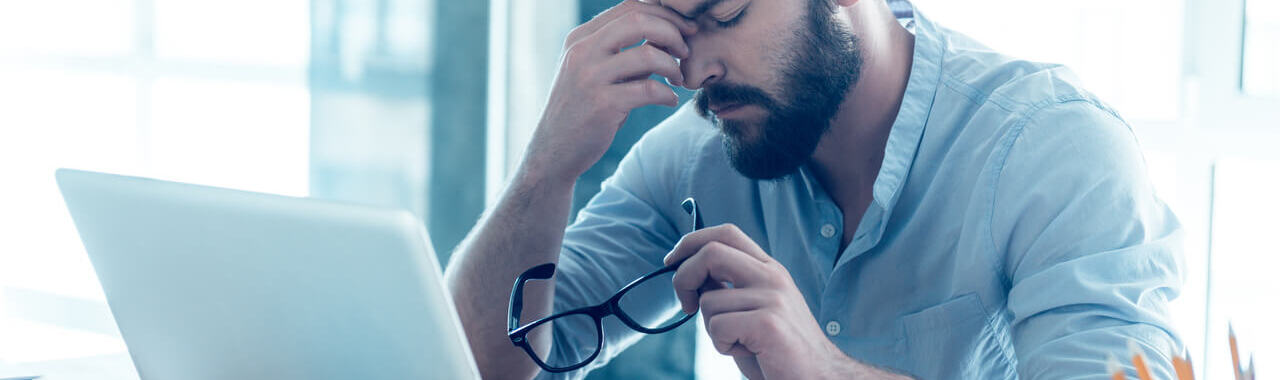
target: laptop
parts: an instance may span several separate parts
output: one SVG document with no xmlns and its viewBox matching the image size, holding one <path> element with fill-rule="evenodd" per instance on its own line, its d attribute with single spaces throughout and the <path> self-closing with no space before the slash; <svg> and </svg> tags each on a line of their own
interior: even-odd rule
<svg viewBox="0 0 1280 380">
<path fill-rule="evenodd" d="M 422 223 L 407 212 L 76 170 L 60 169 L 56 179 L 139 375 L 145 380 L 281 379 L 479 379 L 479 374 Z"/>
</svg>

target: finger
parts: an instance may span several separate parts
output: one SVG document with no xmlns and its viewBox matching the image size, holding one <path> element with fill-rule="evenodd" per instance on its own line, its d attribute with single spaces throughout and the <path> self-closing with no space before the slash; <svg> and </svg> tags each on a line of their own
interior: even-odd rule
<svg viewBox="0 0 1280 380">
<path fill-rule="evenodd" d="M 664 259 L 666 266 L 688 258 L 699 250 L 702 246 L 714 241 L 728 245 L 748 254 L 752 257 L 762 262 L 768 263 L 774 260 L 766 253 L 752 240 L 734 224 L 723 224 L 691 232 L 684 236 Z"/>
<path fill-rule="evenodd" d="M 650 42 L 646 42 L 642 45 L 651 46 L 665 53 L 672 58 L 672 59 L 676 64 L 677 71 L 680 79 L 674 83 L 672 77 L 667 77 L 667 83 L 672 86 L 678 86 L 682 87 L 684 86 L 683 82 L 684 72 L 679 66 L 680 62 L 680 58 L 675 58 L 675 55 L 660 46 L 657 45 Z"/>
<path fill-rule="evenodd" d="M 685 313 L 692 314 L 698 310 L 699 290 L 708 278 L 716 282 L 731 282 L 735 288 L 748 287 L 767 278 L 763 264 L 751 259 L 744 253 L 730 246 L 717 242 L 707 244 L 695 255 L 680 265 L 672 279 L 673 287 Z"/>
<path fill-rule="evenodd" d="M 767 325 L 770 319 L 767 312 L 760 310 L 754 310 L 719 314 L 706 320 L 706 331 L 717 351 L 723 354 L 736 356 L 757 355 L 758 338 L 762 325 Z M 741 346 L 739 349 L 734 346 Z"/>
<path fill-rule="evenodd" d="M 767 308 L 771 303 L 769 291 L 757 288 L 723 288 L 709 291 L 703 291 L 699 298 L 699 309 L 706 319 L 719 314 Z"/>
<path fill-rule="evenodd" d="M 683 35 L 690 35 L 695 34 L 698 28 L 697 23 L 684 17 L 678 13 L 666 7 L 650 3 L 633 0 L 626 0 L 594 17 L 589 21 L 576 28 L 570 34 L 566 41 L 569 45 L 594 33 L 618 18 L 633 12 L 642 12 L 661 18 L 678 28 Z"/>
<path fill-rule="evenodd" d="M 606 62 L 605 67 L 609 67 L 612 72 L 609 79 L 614 82 L 622 82 L 636 77 L 646 78 L 651 74 L 657 74 L 666 78 L 674 85 L 683 85 L 683 75 L 678 64 L 672 56 L 653 45 L 646 44 L 635 48 L 626 50 L 619 54 L 609 58 Z"/>
<path fill-rule="evenodd" d="M 676 26 L 659 17 L 643 12 L 634 12 L 627 15 L 617 18 L 593 35 L 593 40 L 592 44 L 611 53 L 616 53 L 628 47 L 644 41 L 657 45 L 677 58 L 687 57 L 690 51 L 682 35 Z"/>
<path fill-rule="evenodd" d="M 678 97 L 672 89 L 661 82 L 650 79 L 640 79 L 612 85 L 617 88 L 618 100 L 621 103 L 619 108 L 629 110 L 646 105 L 664 105 L 673 107 L 678 105 Z"/>
</svg>

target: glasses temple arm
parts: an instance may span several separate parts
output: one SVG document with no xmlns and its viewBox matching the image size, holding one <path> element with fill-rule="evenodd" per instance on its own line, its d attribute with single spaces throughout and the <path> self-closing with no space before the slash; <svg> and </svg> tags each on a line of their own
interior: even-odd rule
<svg viewBox="0 0 1280 380">
<path fill-rule="evenodd" d="M 694 230 L 698 230 L 704 228 L 703 221 L 695 200 L 694 198 L 690 197 L 684 200 L 681 204 L 683 210 L 694 218 Z"/>
<path fill-rule="evenodd" d="M 523 306 L 523 292 L 524 284 L 529 280 L 543 280 L 550 279 L 555 272 L 555 263 L 546 263 L 534 267 L 522 273 L 517 279 L 514 285 L 510 298 L 508 331 L 515 331 L 519 326 L 520 318 Z"/>
</svg>

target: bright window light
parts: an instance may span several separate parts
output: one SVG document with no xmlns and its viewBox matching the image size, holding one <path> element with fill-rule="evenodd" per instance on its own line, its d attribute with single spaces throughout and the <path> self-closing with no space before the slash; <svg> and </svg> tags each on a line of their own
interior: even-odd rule
<svg viewBox="0 0 1280 380">
<path fill-rule="evenodd" d="M 1270 96 L 1280 96 L 1280 60 L 1280 4 L 1280 0 L 1246 0 L 1243 74 L 1242 83 L 1244 92 L 1251 95 Z"/>
<path fill-rule="evenodd" d="M 57 295 L 102 299 L 96 279 L 77 237 L 54 181 L 54 169 L 65 166 L 117 172 L 138 170 L 140 164 L 135 115 L 136 101 L 134 80 L 126 76 L 17 68 L 2 68 L 0 75 L 0 102 L 6 109 L 0 116 L 0 172 L 4 173 L 6 186 L 0 186 L 0 230 L 4 232 L 4 238 L 0 238 L 0 285 L 40 289 Z"/>
<path fill-rule="evenodd" d="M 309 58 L 309 0 L 277 0 L 265 1 L 243 0 L 207 1 L 175 0 L 155 0 L 155 30 L 154 37 L 156 53 L 159 58 L 167 60 L 297 67 L 306 65 Z"/>
<path fill-rule="evenodd" d="M 1280 362 L 1280 325 L 1275 324 L 1275 317 L 1280 314 L 1280 306 L 1274 302 L 1275 295 L 1280 293 L 1280 281 L 1276 280 L 1276 271 L 1280 264 L 1280 251 L 1274 239 L 1277 227 L 1276 216 L 1280 214 L 1280 201 L 1275 195 L 1280 193 L 1280 178 L 1274 174 L 1280 171 L 1280 160 L 1259 160 L 1239 158 L 1229 158 L 1218 161 L 1215 172 L 1212 254 L 1211 259 L 1208 350 L 1209 354 L 1205 379 L 1228 379 L 1233 377 L 1227 341 L 1227 323 L 1234 326 L 1242 353 L 1251 353 L 1266 372 L 1268 364 Z"/>
<path fill-rule="evenodd" d="M 211 3 L 174 0 L 51 0 L 0 2 L 0 56 L 0 172 L 5 176 L 0 191 L 0 362 L 44 361 L 123 353 L 124 347 L 104 302 L 104 296 L 54 181 L 54 170 L 64 167 L 137 175 L 291 195 L 308 194 L 310 99 L 305 80 L 309 53 L 309 1 L 301 0 L 261 2 L 239 1 Z M 136 44 L 147 37 L 154 40 L 155 54 Z"/>
<path fill-rule="evenodd" d="M 926 15 L 943 26 L 969 36 L 999 52 L 1020 59 L 1065 64 L 1077 74 L 1088 89 L 1116 108 L 1128 119 L 1169 121 L 1179 118 L 1182 48 L 1183 3 L 1163 0 L 1137 0 L 1119 1 L 1097 0 L 1069 1 L 1041 0 L 912 0 Z"/>
<path fill-rule="evenodd" d="M 23 54 L 41 54 L 89 56 L 124 56 L 132 53 L 135 39 L 134 0 L 54 0 L 24 1 L 0 1 L 0 50 L 0 56 Z"/>
<path fill-rule="evenodd" d="M 166 179 L 249 190 L 304 196 L 308 193 L 309 94 L 302 84 L 293 86 L 180 78 L 160 78 L 151 86 L 152 104 L 150 108 L 149 157 L 150 174 Z"/>
</svg>

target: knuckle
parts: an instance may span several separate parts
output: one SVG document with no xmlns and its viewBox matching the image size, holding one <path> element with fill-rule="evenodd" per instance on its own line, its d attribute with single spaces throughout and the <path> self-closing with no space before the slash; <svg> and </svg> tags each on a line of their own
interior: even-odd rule
<svg viewBox="0 0 1280 380">
<path fill-rule="evenodd" d="M 576 42 L 571 44 L 566 48 L 562 59 L 565 65 L 575 67 L 581 63 L 584 48 L 582 42 Z"/>
<path fill-rule="evenodd" d="M 730 223 L 724 223 L 711 228 L 718 237 L 722 237 L 728 234 L 733 233 L 731 232 L 738 227 Z"/>
<path fill-rule="evenodd" d="M 736 234 L 741 232 L 735 224 L 725 223 L 711 228 L 714 239 L 721 240 L 727 240 L 733 237 Z"/>
<path fill-rule="evenodd" d="M 665 86 L 656 81 L 650 80 L 644 83 L 646 93 L 650 99 L 662 99 L 666 97 L 663 91 Z"/>
<path fill-rule="evenodd" d="M 743 234 L 743 232 L 739 226 L 735 224 L 731 223 L 726 223 L 725 226 L 725 230 L 730 234 L 739 235 Z"/>
<path fill-rule="evenodd" d="M 783 331 L 783 323 L 780 318 L 775 314 L 770 313 L 762 315 L 757 322 L 762 329 L 762 331 L 775 335 Z"/>
</svg>

